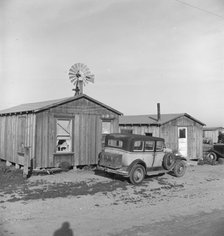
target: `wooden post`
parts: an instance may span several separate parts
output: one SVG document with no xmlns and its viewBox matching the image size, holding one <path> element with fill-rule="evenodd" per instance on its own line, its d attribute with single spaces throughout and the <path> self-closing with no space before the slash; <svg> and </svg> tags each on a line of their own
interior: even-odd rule
<svg viewBox="0 0 224 236">
<path fill-rule="evenodd" d="M 27 177 L 29 173 L 29 169 L 30 157 L 30 147 L 24 147 L 24 153 L 25 151 L 24 156 L 24 164 L 23 173 L 23 177 L 27 178 Z"/>
</svg>

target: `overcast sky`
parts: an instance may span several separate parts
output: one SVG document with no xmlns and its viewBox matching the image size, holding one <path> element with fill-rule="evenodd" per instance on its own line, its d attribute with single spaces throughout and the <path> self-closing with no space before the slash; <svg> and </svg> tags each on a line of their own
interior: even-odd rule
<svg viewBox="0 0 224 236">
<path fill-rule="evenodd" d="M 0 53 L 1 57 L 0 86 L 0 110 L 24 103 L 43 101 L 73 96 L 72 86 L 67 75 L 72 65 L 79 62 L 86 64 L 95 76 L 95 84 L 89 83 L 84 89 L 84 93 L 120 111 L 126 115 L 149 114 L 156 113 L 156 104 L 160 101 L 162 113 L 187 113 L 210 126 L 224 126 L 224 0 L 92 0 L 0 0 Z"/>
</svg>

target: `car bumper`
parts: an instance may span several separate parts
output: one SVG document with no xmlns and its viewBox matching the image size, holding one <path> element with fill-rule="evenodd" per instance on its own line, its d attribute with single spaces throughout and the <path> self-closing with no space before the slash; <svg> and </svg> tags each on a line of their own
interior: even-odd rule
<svg viewBox="0 0 224 236">
<path fill-rule="evenodd" d="M 113 169 L 103 166 L 99 166 L 98 164 L 97 169 L 97 170 L 106 171 L 104 172 L 111 173 L 121 175 L 125 177 L 129 177 L 129 172 L 125 169 L 121 168 L 123 169 Z"/>
</svg>

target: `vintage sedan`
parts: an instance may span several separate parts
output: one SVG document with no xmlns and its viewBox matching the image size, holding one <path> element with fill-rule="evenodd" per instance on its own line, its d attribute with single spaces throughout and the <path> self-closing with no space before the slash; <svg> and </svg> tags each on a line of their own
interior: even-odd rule
<svg viewBox="0 0 224 236">
<path fill-rule="evenodd" d="M 217 143 L 213 145 L 212 148 L 207 151 L 208 153 L 206 157 L 207 162 L 214 165 L 215 164 L 218 162 L 223 164 L 224 162 L 224 143 Z"/>
<path fill-rule="evenodd" d="M 115 134 L 110 134 L 106 135 L 105 140 L 105 146 L 102 152 L 100 153 L 98 163 L 98 169 L 111 173 L 121 175 L 128 178 L 132 184 L 140 184 L 144 179 L 145 175 L 156 175 L 162 173 L 171 172 L 174 176 L 179 177 L 183 176 L 186 171 L 186 159 L 180 155 L 175 155 L 171 150 L 166 148 L 163 138 L 132 134 L 125 134 L 117 133 Z"/>
</svg>

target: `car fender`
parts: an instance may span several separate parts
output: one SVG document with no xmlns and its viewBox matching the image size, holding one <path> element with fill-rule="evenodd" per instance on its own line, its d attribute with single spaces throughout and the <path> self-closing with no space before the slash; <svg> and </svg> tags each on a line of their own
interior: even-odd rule
<svg viewBox="0 0 224 236">
<path fill-rule="evenodd" d="M 137 165 L 135 164 L 140 164 L 144 166 L 145 170 L 146 168 L 146 164 L 143 160 L 139 159 L 134 160 L 128 167 L 127 170 L 130 175 L 130 172 L 133 166 Z"/>
<path fill-rule="evenodd" d="M 182 156 L 175 156 L 176 161 L 177 160 L 181 160 L 186 161 L 188 160 L 184 157 Z"/>
<path fill-rule="evenodd" d="M 208 152 L 208 153 L 213 152 L 218 156 L 216 157 L 221 158 L 219 157 L 224 158 L 224 154 L 219 152 L 220 151 L 218 151 L 214 149 L 210 149 Z"/>
</svg>

